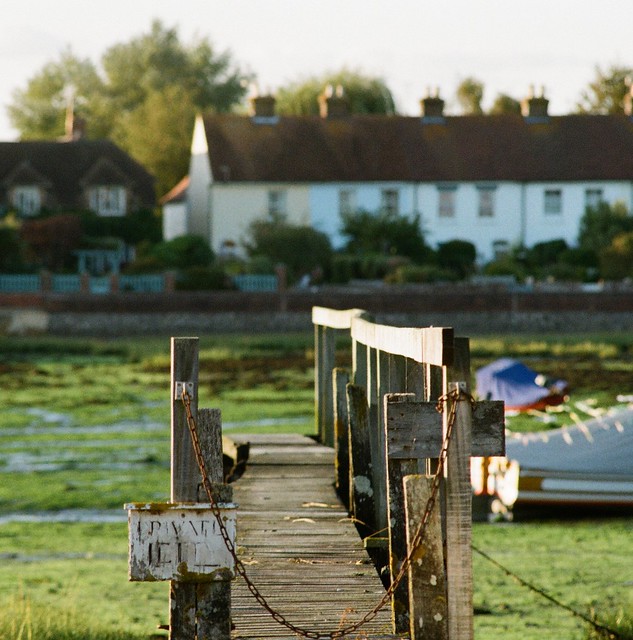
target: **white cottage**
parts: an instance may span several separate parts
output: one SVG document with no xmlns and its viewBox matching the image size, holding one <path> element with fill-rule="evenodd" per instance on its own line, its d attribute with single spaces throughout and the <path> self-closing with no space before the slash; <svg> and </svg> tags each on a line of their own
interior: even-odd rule
<svg viewBox="0 0 633 640">
<path fill-rule="evenodd" d="M 188 231 L 206 237 L 216 252 L 240 246 L 251 220 L 278 215 L 293 223 L 308 224 L 329 234 L 335 246 L 341 246 L 340 213 L 353 210 L 384 211 L 394 215 L 419 216 L 428 243 L 434 245 L 458 238 L 474 242 L 481 262 L 514 245 L 526 245 L 562 238 L 574 246 L 585 207 L 601 202 L 623 202 L 630 211 L 633 207 L 633 120 L 630 114 L 601 116 L 587 115 L 549 116 L 546 97 L 531 97 L 524 102 L 522 115 L 445 116 L 443 99 L 431 96 L 421 101 L 422 114 L 418 117 L 349 114 L 344 96 L 323 98 L 321 116 L 276 116 L 273 96 L 262 96 L 253 100 L 253 116 L 213 115 L 198 118 L 194 129 L 189 186 L 187 191 Z"/>
</svg>

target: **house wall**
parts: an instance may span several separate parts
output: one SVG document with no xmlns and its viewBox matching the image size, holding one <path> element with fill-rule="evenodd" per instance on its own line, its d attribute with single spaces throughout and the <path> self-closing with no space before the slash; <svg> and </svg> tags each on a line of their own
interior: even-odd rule
<svg viewBox="0 0 633 640">
<path fill-rule="evenodd" d="M 220 251 L 224 243 L 232 241 L 238 250 L 247 234 L 249 225 L 256 220 L 266 219 L 268 215 L 268 194 L 272 189 L 286 192 L 286 219 L 288 223 L 299 225 L 310 225 L 310 210 L 309 187 L 305 185 L 296 185 L 269 183 L 251 183 L 245 184 L 215 182 L 210 189 L 211 217 L 211 245 L 215 252 Z"/>
<path fill-rule="evenodd" d="M 163 206 L 163 240 L 168 241 L 180 236 L 185 235 L 189 233 L 188 223 L 187 206 L 185 202 L 175 202 L 173 203 L 168 203 Z"/>
<path fill-rule="evenodd" d="M 339 195 L 341 191 L 346 190 L 353 191 L 356 209 L 372 212 L 379 211 L 381 207 L 383 190 L 397 190 L 399 194 L 399 215 L 411 215 L 415 210 L 416 187 L 410 183 L 398 182 L 382 182 L 380 183 L 327 183 L 315 184 L 310 187 L 309 196 L 310 223 L 316 230 L 326 233 L 330 238 L 335 249 L 339 249 L 343 247 L 345 239 L 341 232 L 341 220 Z"/>
<path fill-rule="evenodd" d="M 494 215 L 490 217 L 479 217 L 479 186 L 485 183 L 456 185 L 454 217 L 439 216 L 440 192 L 437 184 L 422 184 L 418 186 L 418 201 L 421 214 L 421 222 L 428 244 L 435 247 L 439 244 L 457 239 L 469 241 L 475 245 L 479 261 L 490 261 L 494 255 L 493 244 L 497 241 L 505 241 L 515 245 L 521 238 L 521 186 L 513 183 L 495 183 L 494 202 Z"/>
<path fill-rule="evenodd" d="M 211 170 L 205 131 L 202 119 L 198 117 L 195 123 L 192 142 L 190 165 L 189 170 L 190 182 L 187 191 L 187 195 L 189 210 L 189 218 L 188 233 L 198 235 L 210 242 L 210 194 L 209 189 L 213 178 Z"/>
<path fill-rule="evenodd" d="M 487 183 L 460 183 L 455 187 L 455 212 L 453 217 L 439 216 L 439 184 L 385 183 L 352 183 L 291 184 L 281 183 L 215 183 L 205 191 L 205 195 L 212 222 L 198 225 L 203 230 L 211 228 L 213 249 L 218 251 L 228 239 L 239 246 L 253 220 L 265 218 L 268 214 L 268 192 L 273 189 L 286 191 L 288 222 L 308 225 L 327 234 L 337 250 L 345 244 L 341 226 L 339 195 L 342 190 L 353 190 L 356 209 L 374 212 L 380 210 L 382 190 L 393 189 L 398 190 L 400 215 L 420 214 L 422 228 L 428 243 L 433 246 L 456 239 L 471 241 L 477 249 L 478 261 L 483 263 L 494 259 L 494 242 L 504 241 L 513 246 L 524 244 L 529 247 L 537 243 L 563 238 L 571 247 L 577 243 L 579 225 L 585 209 L 585 193 L 587 189 L 602 189 L 604 200 L 612 204 L 621 200 L 631 211 L 632 182 L 604 183 L 538 183 L 527 185 L 511 182 L 494 182 L 494 216 L 484 217 L 479 216 L 479 188 Z M 544 212 L 545 190 L 560 189 L 562 193 L 562 210 L 555 214 Z"/>
<path fill-rule="evenodd" d="M 577 242 L 580 222 L 585 212 L 585 193 L 587 189 L 601 189 L 603 193 L 603 200 L 612 205 L 619 201 L 625 204 L 631 212 L 631 182 L 590 183 L 580 182 L 578 183 L 535 183 L 525 187 L 526 195 L 527 223 L 524 244 L 529 247 L 537 243 L 562 238 L 571 246 L 575 246 Z M 560 189 L 562 193 L 562 209 L 560 214 L 544 213 L 544 192 L 549 189 Z"/>
</svg>

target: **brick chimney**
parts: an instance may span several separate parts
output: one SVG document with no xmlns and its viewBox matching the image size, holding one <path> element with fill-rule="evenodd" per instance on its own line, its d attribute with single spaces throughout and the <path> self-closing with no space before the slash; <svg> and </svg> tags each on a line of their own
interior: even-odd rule
<svg viewBox="0 0 633 640">
<path fill-rule="evenodd" d="M 75 91 L 74 87 L 70 86 L 65 88 L 65 95 L 67 102 L 66 106 L 65 125 L 65 135 L 61 139 L 65 141 L 76 141 L 85 137 L 86 127 L 86 120 L 76 115 L 75 110 Z"/>
<path fill-rule="evenodd" d="M 439 119 L 443 120 L 444 116 L 443 111 L 445 105 L 445 101 L 440 96 L 439 88 L 436 88 L 432 91 L 428 90 L 426 96 L 420 101 L 421 109 L 421 114 L 424 119 L 431 119 L 435 120 Z"/>
<path fill-rule="evenodd" d="M 344 117 L 350 115 L 350 106 L 348 98 L 344 94 L 343 86 L 338 85 L 335 90 L 329 84 L 318 98 L 320 116 L 323 118 L 329 118 Z"/>
<path fill-rule="evenodd" d="M 275 118 L 275 106 L 276 100 L 274 96 L 270 94 L 265 95 L 256 95 L 251 98 L 251 105 L 252 115 L 257 118 Z"/>
<path fill-rule="evenodd" d="M 540 119 L 547 120 L 549 117 L 548 110 L 549 100 L 545 96 L 545 92 L 544 87 L 541 87 L 538 95 L 535 95 L 534 89 L 531 85 L 528 97 L 521 102 L 521 110 L 524 117 L 531 119 Z"/>
</svg>

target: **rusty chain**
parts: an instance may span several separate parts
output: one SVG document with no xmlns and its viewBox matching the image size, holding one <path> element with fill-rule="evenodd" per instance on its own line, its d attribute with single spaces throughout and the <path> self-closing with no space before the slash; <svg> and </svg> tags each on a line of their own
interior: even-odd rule
<svg viewBox="0 0 633 640">
<path fill-rule="evenodd" d="M 191 400 L 187 391 L 183 386 L 181 398 L 185 409 L 186 419 L 197 463 L 200 470 L 203 485 L 213 513 L 217 521 L 224 542 L 235 563 L 236 571 L 244 581 L 248 589 L 255 599 L 271 616 L 279 624 L 301 637 L 318 640 L 324 638 L 336 639 L 352 634 L 374 618 L 390 600 L 398 586 L 407 574 L 417 550 L 424 538 L 426 528 L 436 503 L 447 459 L 449 446 L 455 421 L 458 402 L 463 399 L 473 403 L 473 397 L 458 388 L 438 398 L 436 407 L 438 412 L 443 413 L 445 404 L 449 403 L 449 416 L 436 471 L 433 477 L 430 495 L 420 524 L 414 536 L 409 550 L 396 576 L 377 605 L 356 622 L 332 631 L 324 632 L 300 628 L 289 621 L 280 613 L 271 607 L 264 596 L 250 578 L 242 561 L 238 556 L 235 546 L 225 526 L 219 506 L 214 499 L 212 485 L 209 479 L 198 435 L 196 422 L 191 409 Z"/>
</svg>

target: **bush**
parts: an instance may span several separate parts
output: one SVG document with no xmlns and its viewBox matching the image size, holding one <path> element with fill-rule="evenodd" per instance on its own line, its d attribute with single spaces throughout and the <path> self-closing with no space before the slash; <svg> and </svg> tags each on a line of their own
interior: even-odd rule
<svg viewBox="0 0 633 640">
<path fill-rule="evenodd" d="M 295 281 L 303 276 L 318 270 L 324 273 L 329 271 L 332 254 L 331 244 L 327 235 L 307 226 L 294 225 L 279 221 L 258 220 L 251 224 L 249 231 L 249 236 L 245 244 L 249 256 L 259 259 L 266 258 L 272 264 L 284 264 L 287 269 L 289 283 Z"/>
<path fill-rule="evenodd" d="M 24 270 L 25 266 L 23 259 L 23 244 L 16 229 L 8 227 L 0 227 L 0 270 L 6 273 L 15 273 Z"/>
<path fill-rule="evenodd" d="M 46 216 L 28 220 L 23 223 L 20 232 L 21 239 L 28 248 L 29 260 L 38 265 L 53 270 L 60 271 L 70 267 L 76 263 L 75 251 L 79 248 L 82 238 L 81 220 L 75 214 L 60 214 L 51 216 Z"/>
<path fill-rule="evenodd" d="M 176 279 L 176 289 L 183 291 L 214 290 L 219 290 L 232 288 L 232 285 L 224 270 L 218 266 L 205 267 L 203 266 L 195 266 L 183 270 L 179 273 Z"/>
<path fill-rule="evenodd" d="M 150 254 L 161 264 L 163 268 L 184 269 L 197 266 L 204 267 L 211 265 L 214 259 L 213 252 L 207 243 L 202 237 L 194 235 L 184 235 L 169 241 L 164 241 L 157 244 L 150 250 Z"/>
<path fill-rule="evenodd" d="M 603 278 L 617 280 L 627 277 L 633 276 L 633 232 L 621 234 L 615 237 L 612 241 L 611 245 L 600 251 L 599 255 L 600 273 Z"/>
<path fill-rule="evenodd" d="M 509 275 L 513 276 L 518 280 L 523 280 L 526 274 L 523 266 L 516 260 L 509 256 L 506 256 L 486 264 L 483 269 L 483 274 L 490 276 L 498 276 Z"/>
<path fill-rule="evenodd" d="M 335 254 L 332 259 L 331 264 L 331 280 L 335 283 L 344 284 L 357 277 L 359 260 L 357 256 L 346 254 Z"/>
<path fill-rule="evenodd" d="M 524 259 L 527 265 L 532 268 L 536 268 L 556 264 L 567 250 L 568 252 L 568 246 L 565 240 L 560 239 L 550 241 L 537 243 L 531 248 L 526 250 L 524 255 Z"/>
<path fill-rule="evenodd" d="M 391 274 L 387 278 L 388 282 L 394 284 L 422 283 L 445 282 L 457 281 L 458 277 L 455 271 L 451 269 L 444 269 L 435 265 L 414 265 L 410 264 L 400 266 Z"/>
<path fill-rule="evenodd" d="M 603 202 L 594 208 L 588 208 L 580 222 L 578 244 L 580 248 L 590 250 L 597 254 L 603 249 L 609 246 L 615 237 L 624 233 L 633 232 L 633 218 L 623 203 L 617 203 L 613 205 Z"/>
<path fill-rule="evenodd" d="M 427 246 L 421 228 L 418 214 L 412 218 L 382 213 L 373 213 L 366 211 L 358 211 L 342 215 L 342 233 L 348 238 L 345 251 L 359 255 L 366 254 L 397 255 L 406 257 L 419 264 L 427 262 L 432 254 L 432 250 Z"/>
<path fill-rule="evenodd" d="M 122 239 L 126 244 L 135 245 L 145 240 L 155 243 L 162 241 L 162 225 L 160 217 L 151 211 L 142 211 L 128 214 L 124 216 L 102 216 L 90 211 L 74 214 L 80 218 L 84 233 L 89 236 L 112 236 Z"/>
<path fill-rule="evenodd" d="M 476 250 L 475 245 L 468 241 L 457 239 L 438 245 L 437 257 L 438 263 L 442 269 L 453 271 L 459 279 L 463 279 L 475 271 Z"/>
</svg>

